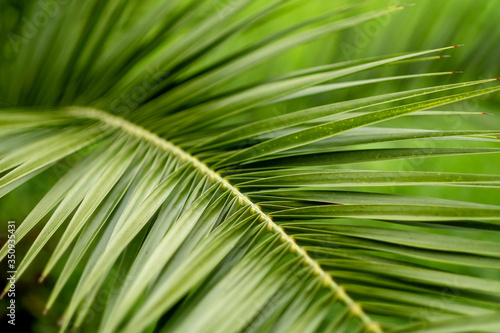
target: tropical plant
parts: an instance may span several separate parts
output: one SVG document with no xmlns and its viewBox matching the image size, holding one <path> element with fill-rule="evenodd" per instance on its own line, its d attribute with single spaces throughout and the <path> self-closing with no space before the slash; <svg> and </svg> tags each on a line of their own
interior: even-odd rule
<svg viewBox="0 0 500 333">
<path fill-rule="evenodd" d="M 43 11 L 48 18 L 31 37 L 23 34 L 23 26 L 6 41 L 12 47 L 3 60 L 0 123 L 0 197 L 5 195 L 60 162 L 71 165 L 16 229 L 16 243 L 41 226 L 41 230 L 16 270 L 18 280 L 46 246 L 60 237 L 39 279 L 43 281 L 58 265 L 62 265 L 45 308 L 49 312 L 64 291 L 73 293 L 60 320 L 61 332 L 69 327 L 108 332 L 494 332 L 500 331 L 500 274 L 499 206 L 432 197 L 394 194 L 392 187 L 452 186 L 458 189 L 485 188 L 499 189 L 500 175 L 390 170 L 378 161 L 496 153 L 499 130 L 414 129 L 391 127 L 390 121 L 403 116 L 460 115 L 464 111 L 429 111 L 434 108 L 500 91 L 495 78 L 398 91 L 296 110 L 290 102 L 299 96 L 388 81 L 447 76 L 453 71 L 331 82 L 377 68 L 436 59 L 457 46 L 336 63 L 252 80 L 248 73 L 272 57 L 297 46 L 406 8 L 398 5 L 357 15 L 363 4 L 355 3 L 321 13 L 308 12 L 309 1 L 237 1 L 214 8 L 213 1 L 96 1 L 53 1 L 46 3 L 27 2 L 33 21 Z M 255 39 L 242 37 L 289 13 L 303 13 L 302 20 Z M 91 324 L 84 321 L 100 293 L 106 297 L 106 307 Z M 278 102 L 292 106 L 283 114 L 272 113 Z M 0 256 L 5 259 L 9 246 L 3 246 Z"/>
</svg>

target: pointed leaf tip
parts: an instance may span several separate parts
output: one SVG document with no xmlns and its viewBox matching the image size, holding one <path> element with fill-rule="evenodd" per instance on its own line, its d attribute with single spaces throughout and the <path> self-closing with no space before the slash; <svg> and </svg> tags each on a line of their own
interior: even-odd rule
<svg viewBox="0 0 500 333">
<path fill-rule="evenodd" d="M 402 9 L 415 6 L 415 4 L 413 3 L 408 3 L 410 4 L 404 4 L 398 6 Z"/>
</svg>

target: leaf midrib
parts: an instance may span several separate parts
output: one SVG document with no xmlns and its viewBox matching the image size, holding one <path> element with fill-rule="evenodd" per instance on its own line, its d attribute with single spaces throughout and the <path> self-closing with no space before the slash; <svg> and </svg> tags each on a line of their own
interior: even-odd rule
<svg viewBox="0 0 500 333">
<path fill-rule="evenodd" d="M 227 180 L 192 155 L 177 146 L 153 133 L 121 117 L 113 115 L 107 112 L 92 108 L 74 107 L 67 110 L 71 116 L 93 119 L 97 120 L 104 124 L 121 130 L 138 138 L 148 141 L 161 149 L 178 157 L 182 160 L 188 162 L 201 171 L 202 174 L 207 174 L 212 182 L 217 182 L 221 184 L 222 188 L 231 191 L 231 194 L 237 198 L 240 205 L 245 205 L 250 206 L 252 214 L 259 214 L 261 222 L 266 224 L 267 231 L 272 233 L 278 235 L 281 242 L 288 244 L 290 252 L 302 258 L 304 265 L 310 267 L 314 275 L 322 278 L 322 286 L 329 289 L 333 293 L 335 297 L 344 302 L 349 308 L 352 314 L 358 317 L 364 324 L 368 332 L 379 333 L 384 333 L 379 325 L 375 322 L 362 310 L 361 306 L 352 299 L 345 291 L 343 287 L 339 286 L 327 272 L 321 267 L 319 263 L 307 254 L 306 250 L 297 244 L 293 237 L 287 234 L 284 229 L 275 223 L 270 216 L 263 212 L 259 206 L 254 203 Z"/>
</svg>

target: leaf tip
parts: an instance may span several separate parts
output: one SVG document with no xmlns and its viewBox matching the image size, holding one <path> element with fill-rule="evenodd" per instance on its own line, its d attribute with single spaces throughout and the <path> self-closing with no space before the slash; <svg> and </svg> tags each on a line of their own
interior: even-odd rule
<svg viewBox="0 0 500 333">
<path fill-rule="evenodd" d="M 407 4 L 403 4 L 399 6 L 403 8 L 402 9 L 415 6 L 415 3 L 409 3 Z"/>
<path fill-rule="evenodd" d="M 465 44 L 456 44 L 458 45 L 453 45 L 453 48 L 456 48 L 465 46 Z"/>
</svg>

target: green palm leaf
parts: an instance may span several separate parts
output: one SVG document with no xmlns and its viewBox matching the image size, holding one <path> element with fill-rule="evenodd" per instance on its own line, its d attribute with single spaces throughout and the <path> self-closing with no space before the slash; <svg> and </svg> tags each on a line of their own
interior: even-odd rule
<svg viewBox="0 0 500 333">
<path fill-rule="evenodd" d="M 438 81 L 446 72 L 374 77 L 367 80 L 332 81 L 385 67 L 441 59 L 440 52 L 453 50 L 456 46 L 371 58 L 304 69 L 260 80 L 246 80 L 258 65 L 290 49 L 406 8 L 402 4 L 367 13 L 363 1 L 307 17 L 308 1 L 240 1 L 224 6 L 223 16 L 210 13 L 210 1 L 92 1 L 58 4 L 58 15 L 37 32 L 36 38 L 20 44 L 15 57 L 3 59 L 9 84 L 0 97 L 8 104 L 0 110 L 0 197 L 7 194 L 70 157 L 76 160 L 66 173 L 55 182 L 16 229 L 16 241 L 21 247 L 33 231 L 38 233 L 17 268 L 17 278 L 23 278 L 49 244 L 51 251 L 39 278 L 57 277 L 44 311 L 58 311 L 62 304 L 60 331 L 78 327 L 86 331 L 117 332 L 497 332 L 500 327 L 500 248 L 499 237 L 500 206 L 432 196 L 425 192 L 428 187 L 446 186 L 461 190 L 499 189 L 500 174 L 393 169 L 393 161 L 498 154 L 498 130 L 399 128 L 389 121 L 412 114 L 416 118 L 441 115 L 449 117 L 481 113 L 466 111 L 435 111 L 431 109 L 500 91 L 495 79 L 447 84 L 350 99 L 331 104 L 295 109 L 273 116 L 268 113 L 273 107 L 300 98 L 347 88 L 430 77 Z M 291 13 L 302 19 L 246 44 L 239 44 L 253 29 Z M 391 189 L 412 187 L 424 192 L 419 196 L 391 193 Z M 100 311 L 93 310 L 93 303 L 102 296 L 106 302 Z M 7 258 L 8 242 L 0 251 L 0 258 Z M 31 13 L 41 9 L 34 3 Z M 442 301 L 443 294 L 453 296 Z"/>
</svg>

